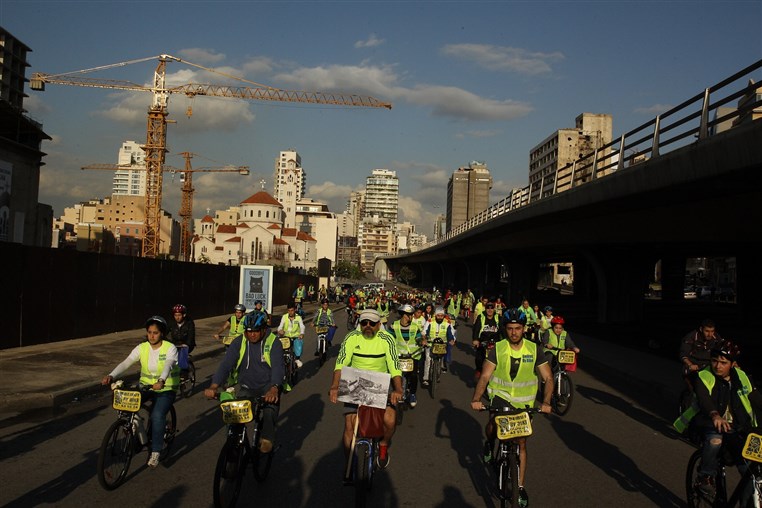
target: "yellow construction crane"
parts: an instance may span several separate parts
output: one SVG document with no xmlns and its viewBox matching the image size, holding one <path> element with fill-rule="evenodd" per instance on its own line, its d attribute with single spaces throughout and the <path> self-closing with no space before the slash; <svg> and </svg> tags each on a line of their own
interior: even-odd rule
<svg viewBox="0 0 762 508">
<path fill-rule="evenodd" d="M 145 152 L 146 172 L 145 222 L 142 255 L 146 257 L 156 257 L 159 252 L 160 215 L 164 164 L 167 134 L 166 129 L 170 94 L 180 93 L 192 98 L 198 96 L 207 96 L 257 100 L 367 107 L 391 109 L 391 105 L 367 96 L 284 90 L 266 86 L 195 64 L 167 54 L 59 74 L 33 73 L 29 83 L 32 90 L 44 91 L 46 83 L 121 90 L 149 92 L 153 94 L 153 99 L 148 111 L 146 143 L 142 148 Z M 251 84 L 257 87 L 219 85 L 192 83 L 170 87 L 166 86 L 166 64 L 171 61 L 178 62 Z M 151 85 L 142 85 L 126 81 L 83 77 L 82 74 L 149 61 L 159 60 Z"/>
<path fill-rule="evenodd" d="M 191 159 L 199 155 L 191 152 L 182 152 L 178 154 L 185 158 L 185 168 L 182 169 L 167 165 L 162 166 L 162 171 L 173 173 L 181 172 L 183 185 L 181 206 L 179 214 L 181 218 L 181 239 L 180 260 L 189 261 L 190 256 L 191 222 L 193 214 L 193 194 L 195 190 L 192 183 L 192 173 L 197 172 L 234 172 L 247 177 L 250 173 L 249 166 L 237 166 L 227 165 L 219 167 L 210 167 L 192 168 Z M 130 165 L 100 164 L 92 164 L 80 168 L 84 170 L 120 170 L 145 171 L 147 168 Z"/>
</svg>

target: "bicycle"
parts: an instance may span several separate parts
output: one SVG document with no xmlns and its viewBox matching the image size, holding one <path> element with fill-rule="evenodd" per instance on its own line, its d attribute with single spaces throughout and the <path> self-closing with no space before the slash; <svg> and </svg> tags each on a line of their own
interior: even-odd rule
<svg viewBox="0 0 762 508">
<path fill-rule="evenodd" d="M 553 363 L 554 391 L 551 401 L 551 406 L 554 412 L 561 417 L 567 414 L 571 407 L 574 397 L 574 384 L 566 370 L 576 363 L 576 355 L 575 351 L 545 346 L 545 349 L 558 351 L 558 355 Z"/>
<path fill-rule="evenodd" d="M 237 502 L 247 467 L 252 464 L 254 478 L 260 483 L 266 480 L 270 470 L 274 452 L 263 453 L 259 450 L 263 421 L 264 397 L 259 397 L 253 400 L 247 399 L 236 399 L 232 388 L 218 395 L 223 421 L 228 425 L 226 441 L 220 452 L 215 469 L 213 487 L 213 498 L 215 507 L 233 507 Z M 246 424 L 253 422 L 252 437 L 250 442 Z"/>
<path fill-rule="evenodd" d="M 383 436 L 383 425 L 376 429 L 371 428 L 363 434 L 359 432 L 362 423 L 362 428 L 368 428 L 365 424 L 369 419 L 371 412 L 377 408 L 359 405 L 350 450 L 350 459 L 348 463 L 345 478 L 351 481 L 355 489 L 355 508 L 361 508 L 365 506 L 368 492 L 372 489 L 373 475 L 378 467 L 377 460 L 380 441 Z"/>
<path fill-rule="evenodd" d="M 414 367 L 415 363 L 413 357 L 408 353 L 400 353 L 398 356 L 400 368 L 402 372 L 402 379 L 403 397 L 396 405 L 396 424 L 401 425 L 403 418 L 404 412 L 408 407 L 413 408 L 409 405 L 410 397 L 410 381 L 408 378 L 411 376 L 415 376 Z"/>
<path fill-rule="evenodd" d="M 325 362 L 327 358 L 327 340 L 326 338 L 329 330 L 329 326 L 316 326 L 315 328 L 317 335 L 317 349 L 319 361 L 319 365 L 322 366 Z"/>
<path fill-rule="evenodd" d="M 686 474 L 686 486 L 688 508 L 716 507 L 752 506 L 756 508 L 762 506 L 762 434 L 753 432 L 748 435 L 742 450 L 741 456 L 746 467 L 742 476 L 729 498 L 727 492 L 726 472 L 725 468 L 735 463 L 725 444 L 727 440 L 723 438 L 723 444 L 718 455 L 718 468 L 713 478 L 715 487 L 714 495 L 703 492 L 699 489 L 698 474 L 701 465 L 702 447 L 695 451 L 689 459 Z M 742 497 L 749 493 L 750 488 L 751 499 L 747 500 L 747 504 L 742 504 Z M 755 429 L 758 433 L 761 429 Z"/>
<path fill-rule="evenodd" d="M 285 371 L 285 378 L 284 391 L 290 391 L 297 382 L 298 372 L 295 361 L 295 357 L 291 346 L 292 342 L 292 339 L 288 337 L 282 337 L 280 338 L 283 348 L 283 356 Z"/>
<path fill-rule="evenodd" d="M 431 397 L 435 399 L 437 386 L 440 381 L 441 373 L 443 369 L 444 358 L 446 354 L 446 343 L 441 339 L 434 339 L 432 343 L 429 347 L 429 361 L 428 378 Z"/>
<path fill-rule="evenodd" d="M 346 310 L 347 312 L 347 330 L 350 331 L 357 327 L 357 322 L 359 318 L 359 313 L 354 309 L 348 306 Z"/>
<path fill-rule="evenodd" d="M 192 357 L 188 352 L 188 345 L 180 345 L 176 346 L 178 350 L 178 362 L 181 367 L 180 380 L 178 395 L 184 398 L 190 397 L 192 395 L 195 388 L 196 380 L 196 369 Z M 187 364 L 187 368 L 182 368 L 183 363 Z"/>
<path fill-rule="evenodd" d="M 118 380 L 111 384 L 113 395 L 112 407 L 117 411 L 117 420 L 110 425 L 103 438 L 99 451 L 97 462 L 97 474 L 100 485 L 107 490 L 114 490 L 124 482 L 133 456 L 144 448 L 151 450 L 151 423 L 150 419 L 151 391 L 147 389 L 129 390 L 122 390 L 123 380 Z M 176 424 L 177 420 L 175 408 L 173 404 L 167 414 L 164 436 L 164 446 L 160 456 L 161 461 L 167 457 L 177 431 Z M 148 413 L 148 418 L 140 414 L 141 410 Z M 143 400 L 145 395 L 149 400 Z"/>
<path fill-rule="evenodd" d="M 536 408 L 527 407 L 523 409 L 517 409 L 509 407 L 497 408 L 487 408 L 496 428 L 496 434 L 498 442 L 497 453 L 493 455 L 492 463 L 496 476 L 497 492 L 502 508 L 510 507 L 519 508 L 519 470 L 520 464 L 518 439 L 532 434 L 531 419 L 530 415 L 541 412 Z"/>
</svg>

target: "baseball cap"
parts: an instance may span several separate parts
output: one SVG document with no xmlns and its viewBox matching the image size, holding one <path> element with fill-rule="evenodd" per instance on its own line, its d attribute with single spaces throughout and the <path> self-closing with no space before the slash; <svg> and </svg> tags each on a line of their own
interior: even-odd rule
<svg viewBox="0 0 762 508">
<path fill-rule="evenodd" d="M 371 309 L 364 309 L 360 315 L 360 321 L 365 320 L 369 320 L 375 322 L 379 322 L 381 318 L 380 319 L 380 315 L 377 310 Z"/>
</svg>

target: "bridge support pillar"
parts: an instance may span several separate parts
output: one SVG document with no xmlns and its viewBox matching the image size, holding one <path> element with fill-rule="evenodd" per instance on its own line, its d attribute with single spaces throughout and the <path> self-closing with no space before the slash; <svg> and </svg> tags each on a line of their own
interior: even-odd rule
<svg viewBox="0 0 762 508">
<path fill-rule="evenodd" d="M 637 321 L 642 318 L 644 297 L 650 273 L 653 269 L 651 258 L 631 249 L 606 248 L 596 250 L 593 254 L 588 253 L 588 259 L 595 274 L 598 286 L 597 297 L 597 321 L 601 323 L 625 323 Z"/>
</svg>

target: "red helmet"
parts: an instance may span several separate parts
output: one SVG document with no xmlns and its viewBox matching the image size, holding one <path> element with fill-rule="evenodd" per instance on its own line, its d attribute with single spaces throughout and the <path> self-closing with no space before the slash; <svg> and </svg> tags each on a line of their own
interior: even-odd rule
<svg viewBox="0 0 762 508">
<path fill-rule="evenodd" d="M 185 314 L 187 313 L 187 309 L 185 305 L 181 304 L 176 304 L 173 308 L 173 313 L 178 313 Z"/>
<path fill-rule="evenodd" d="M 556 316 L 551 319 L 551 325 L 554 325 L 558 324 L 563 326 L 565 323 L 565 321 L 563 317 L 559 316 Z"/>
</svg>

